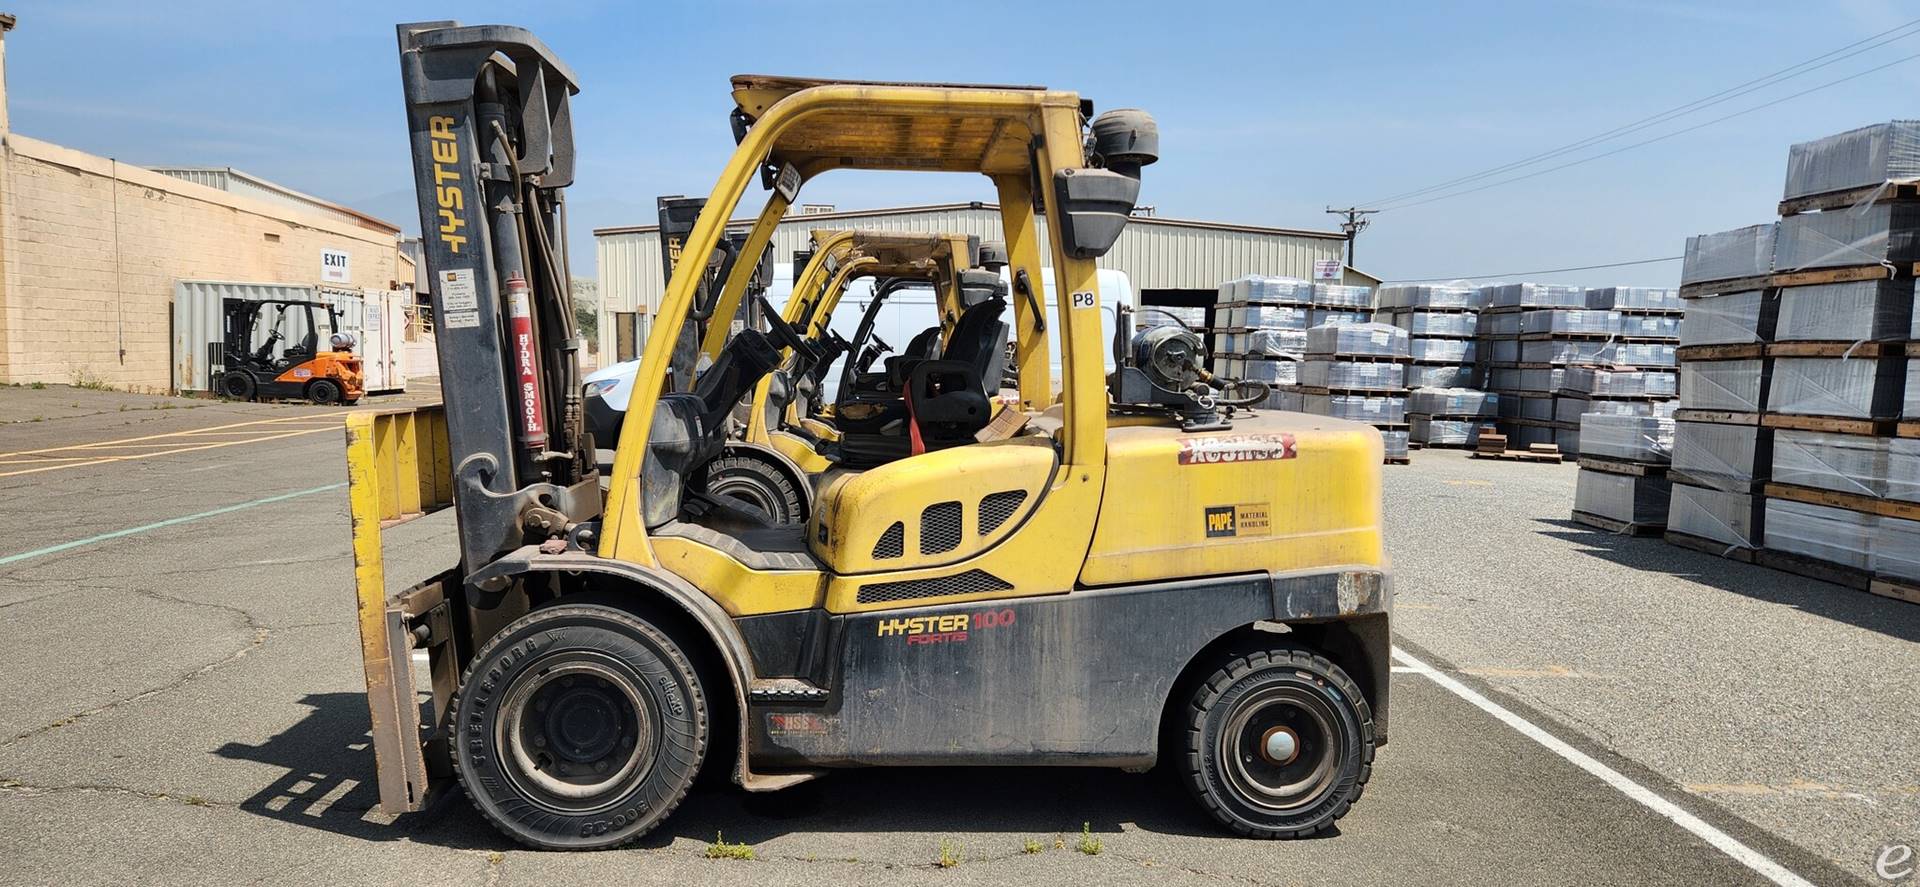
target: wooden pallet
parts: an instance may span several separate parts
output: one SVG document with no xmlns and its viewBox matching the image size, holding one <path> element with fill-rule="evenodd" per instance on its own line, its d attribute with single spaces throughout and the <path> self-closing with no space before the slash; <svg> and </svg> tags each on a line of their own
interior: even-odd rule
<svg viewBox="0 0 1920 887">
<path fill-rule="evenodd" d="M 1810 271 L 1778 271 L 1771 274 L 1756 274 L 1750 277 L 1736 277 L 1723 280 L 1705 280 L 1680 287 L 1680 299 L 1690 299 L 1715 295 L 1776 288 L 1786 286 L 1813 286 L 1824 283 L 1850 283 L 1863 280 L 1901 279 L 1916 276 L 1916 271 L 1920 271 L 1920 264 L 1901 264 L 1890 267 L 1883 265 L 1851 265 L 1844 268 L 1816 268 Z"/>
<path fill-rule="evenodd" d="M 1864 419 L 1772 413 L 1761 416 L 1761 425 L 1771 428 L 1842 434 L 1850 434 L 1874 436 L 1892 436 L 1899 423 L 1897 419 Z"/>
<path fill-rule="evenodd" d="M 1734 360 L 1757 359 L 1765 356 L 1766 343 L 1737 343 L 1681 346 L 1676 349 L 1676 359 L 1683 362 L 1706 360 Z"/>
<path fill-rule="evenodd" d="M 1656 478 L 1666 476 L 1669 468 L 1668 463 L 1641 462 L 1605 457 L 1583 455 L 1578 458 L 1578 464 L 1580 468 L 1604 473 L 1631 476 Z"/>
<path fill-rule="evenodd" d="M 1624 344 L 1677 344 L 1677 337 L 1639 336 L 1625 336 L 1612 333 L 1535 331 L 1522 333 L 1509 337 L 1524 342 L 1549 341 L 1598 342 L 1610 342 Z"/>
<path fill-rule="evenodd" d="M 1402 457 L 1388 456 L 1384 458 L 1384 464 L 1391 465 L 1409 465 L 1411 462 L 1410 457 Z"/>
<path fill-rule="evenodd" d="M 1754 563 L 1757 549 L 1730 544 L 1721 541 L 1704 538 L 1669 529 L 1665 532 L 1663 537 L 1669 544 L 1744 563 Z"/>
<path fill-rule="evenodd" d="M 1669 467 L 1667 474 L 1669 479 L 1678 484 L 1752 496 L 1761 495 L 1767 482 L 1764 478 L 1746 481 L 1734 481 L 1722 478 L 1710 481 L 1691 475 L 1683 469 Z M 1770 457 L 1764 467 L 1770 467 Z M 1736 488 L 1728 490 L 1729 485 Z"/>
<path fill-rule="evenodd" d="M 1877 595 L 1920 605 L 1920 584 L 1906 579 L 1882 576 L 1877 576 L 1870 583 L 1866 591 Z"/>
<path fill-rule="evenodd" d="M 1329 396 L 1333 395 L 1375 397 L 1404 397 L 1409 389 L 1403 388 L 1365 388 L 1294 385 L 1285 387 L 1292 391 L 1305 395 Z"/>
<path fill-rule="evenodd" d="M 1857 568 L 1781 551 L 1740 547 L 1667 529 L 1664 538 L 1669 544 L 1745 563 L 1751 563 L 1909 603 L 1920 604 L 1920 582 L 1887 575 L 1877 575 Z"/>
<path fill-rule="evenodd" d="M 1761 424 L 1761 413 L 1691 409 L 1676 409 L 1673 418 L 1677 421 L 1685 421 L 1735 425 L 1756 426 Z"/>
<path fill-rule="evenodd" d="M 1774 358 L 1841 358 L 1866 359 L 1904 355 L 1908 344 L 1900 342 L 1851 342 L 1821 341 L 1817 342 L 1778 342 L 1768 344 L 1765 348 L 1766 356 Z"/>
<path fill-rule="evenodd" d="M 1824 194 L 1806 196 L 1784 200 L 1778 204 L 1778 214 L 1784 217 L 1814 211 L 1848 209 L 1865 202 L 1879 203 L 1920 197 L 1920 183 L 1910 182 L 1891 182 Z"/>
<path fill-rule="evenodd" d="M 1471 453 L 1473 458 L 1495 459 L 1510 461 L 1559 464 L 1568 458 L 1553 444 L 1533 444 L 1526 450 L 1505 449 L 1504 436 L 1501 441 L 1501 449 L 1495 450 L 1485 447 L 1487 436 L 1482 434 L 1481 441 L 1482 445 Z"/>
<path fill-rule="evenodd" d="M 1910 438 L 1920 438 L 1920 421 L 1901 421 L 1896 426 L 1895 435 L 1899 437 Z"/>
<path fill-rule="evenodd" d="M 1413 359 L 1410 355 L 1388 355 L 1366 354 L 1323 353 L 1303 352 L 1304 360 L 1311 361 L 1315 360 L 1350 363 L 1411 363 Z"/>
<path fill-rule="evenodd" d="M 1764 485 L 1764 494 L 1770 499 L 1780 499 L 1907 520 L 1920 520 L 1920 503 L 1775 482 L 1770 482 Z"/>
<path fill-rule="evenodd" d="M 1618 535 L 1645 536 L 1661 534 L 1665 528 L 1664 523 L 1656 524 L 1649 524 L 1625 522 L 1575 509 L 1572 513 L 1572 520 L 1577 523 Z"/>
<path fill-rule="evenodd" d="M 1874 576 L 1868 571 L 1847 565 L 1838 564 L 1802 555 L 1763 548 L 1757 552 L 1754 562 L 1760 565 L 1805 577 L 1863 591 L 1869 590 Z"/>
</svg>

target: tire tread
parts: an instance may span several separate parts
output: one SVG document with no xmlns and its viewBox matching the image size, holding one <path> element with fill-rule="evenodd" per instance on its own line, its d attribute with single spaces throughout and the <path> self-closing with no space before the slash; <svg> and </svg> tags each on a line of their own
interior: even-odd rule
<svg viewBox="0 0 1920 887">
<path fill-rule="evenodd" d="M 460 699 L 475 671 L 507 637 L 516 634 L 524 622 L 530 618 L 553 619 L 584 616 L 616 622 L 642 633 L 668 660 L 668 664 L 685 676 L 690 690 L 689 707 L 696 715 L 695 743 L 688 764 L 686 784 L 658 810 L 647 828 L 636 830 L 614 842 L 589 846 L 549 843 L 532 840 L 519 829 L 499 818 L 482 803 L 467 783 L 465 769 L 458 765 L 458 749 L 449 750 L 456 760 L 452 769 L 460 787 L 472 806 L 495 828 L 526 848 L 545 850 L 588 851 L 619 848 L 639 839 L 670 817 L 688 794 L 707 749 L 710 729 L 705 693 L 692 662 L 668 634 L 633 614 L 602 604 L 558 603 L 536 609 L 498 632 L 477 651 L 462 674 L 457 689 L 449 698 L 448 711 L 457 714 L 460 709 Z M 670 736 L 661 749 L 678 746 Z"/>
<path fill-rule="evenodd" d="M 1200 684 L 1187 703 L 1187 717 L 1180 733 L 1185 742 L 1180 755 L 1182 783 L 1212 817 L 1241 836 L 1271 839 L 1294 839 L 1310 837 L 1331 829 L 1361 797 L 1370 778 L 1376 749 L 1374 724 L 1371 709 L 1356 683 L 1344 671 L 1320 654 L 1301 647 L 1281 646 L 1226 656 L 1223 663 Z M 1354 704 L 1360 727 L 1361 757 L 1353 785 L 1333 804 L 1332 814 L 1314 826 L 1295 829 L 1277 829 L 1254 826 L 1229 813 L 1209 789 L 1200 751 L 1206 727 L 1205 721 L 1214 703 L 1241 679 L 1260 670 L 1292 666 L 1311 672 L 1333 684 L 1337 690 Z"/>
</svg>

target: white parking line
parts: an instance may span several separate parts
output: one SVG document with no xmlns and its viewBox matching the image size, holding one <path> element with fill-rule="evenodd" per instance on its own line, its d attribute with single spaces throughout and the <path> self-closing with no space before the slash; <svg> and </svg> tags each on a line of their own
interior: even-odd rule
<svg viewBox="0 0 1920 887">
<path fill-rule="evenodd" d="M 1616 789 L 1626 796 L 1675 823 L 1781 887 L 1812 887 L 1811 882 L 1668 800 L 1456 680 L 1396 647 L 1392 654 L 1401 665 L 1391 668 L 1394 673 L 1418 674 L 1429 679 Z"/>
</svg>

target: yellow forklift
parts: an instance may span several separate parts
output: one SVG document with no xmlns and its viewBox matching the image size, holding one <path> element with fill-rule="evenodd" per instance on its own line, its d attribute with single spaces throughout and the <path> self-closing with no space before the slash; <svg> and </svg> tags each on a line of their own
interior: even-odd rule
<svg viewBox="0 0 1920 887">
<path fill-rule="evenodd" d="M 745 441 L 773 448 L 812 478 L 833 467 L 843 435 L 835 421 L 845 395 L 850 405 L 860 390 L 887 389 L 886 367 L 898 370 L 908 361 L 940 356 L 966 310 L 998 298 L 998 273 L 974 267 L 981 248 L 976 238 L 967 235 L 815 230 L 805 264 L 798 264 L 792 292 L 780 318 L 800 331 L 810 350 L 805 355 L 783 348 L 783 366 L 756 385 L 744 435 Z M 932 323 L 898 350 L 877 333 L 875 319 L 899 291 L 923 287 L 932 290 L 934 307 Z M 875 282 L 861 320 L 850 342 L 830 327 L 833 316 L 850 286 L 863 278 Z M 840 370 L 833 400 L 827 400 L 827 374 Z M 998 387 L 998 372 L 982 382 Z"/>
<path fill-rule="evenodd" d="M 707 462 L 693 482 L 711 496 L 730 498 L 778 523 L 804 523 L 811 512 L 814 483 L 839 461 L 842 435 L 832 420 L 840 404 L 826 400 L 828 391 L 886 390 L 885 373 L 868 372 L 876 365 L 899 367 L 901 360 L 937 356 L 968 307 L 1002 296 L 997 272 L 969 267 L 979 250 L 977 239 L 966 235 L 834 230 L 811 231 L 811 249 L 797 256 L 798 275 L 780 316 L 804 335 L 806 350 L 783 348 L 779 367 L 759 380 L 750 402 L 729 421 L 733 427 L 723 454 Z M 587 419 L 601 452 L 602 471 L 611 468 L 604 451 L 615 447 L 639 361 L 619 364 L 587 378 Z M 874 317 L 902 290 L 930 288 L 934 295 L 929 327 L 908 341 L 900 354 L 875 330 Z M 861 280 L 875 281 L 864 314 L 851 343 L 830 327 L 833 314 L 850 286 Z M 734 231 L 709 267 L 699 306 L 736 256 L 733 243 L 746 235 Z M 681 226 L 674 217 L 683 207 L 705 201 L 663 197 L 662 229 L 678 240 L 691 230 L 692 217 Z M 853 448 L 870 439 L 880 451 L 906 453 L 906 436 L 896 427 L 892 434 L 854 435 Z M 677 363 L 692 363 L 691 339 L 683 330 Z M 844 364 L 838 386 L 828 386 L 828 374 Z M 998 368 L 989 374 L 997 387 Z M 868 425 L 888 426 L 884 418 Z M 857 413 L 865 405 L 848 404 Z"/>
<path fill-rule="evenodd" d="M 805 525 L 770 526 L 689 483 L 725 445 L 725 417 L 805 338 L 776 311 L 761 312 L 772 329 L 700 330 L 702 367 L 684 390 L 670 378 L 671 349 L 693 314 L 698 263 L 682 263 L 660 302 L 604 498 L 581 417 L 565 271 L 563 189 L 572 182 L 571 72 L 521 28 L 435 22 L 400 26 L 402 69 L 440 336 L 445 408 L 356 414 L 347 431 L 361 641 L 384 810 L 419 810 L 450 775 L 488 820 L 522 844 L 555 849 L 606 848 L 637 839 L 672 813 L 704 766 L 725 772 L 746 791 L 779 791 L 839 767 L 1021 765 L 1170 768 L 1218 823 L 1244 836 L 1295 837 L 1326 831 L 1360 797 L 1387 731 L 1390 584 L 1381 541 L 1380 434 L 1355 422 L 1246 408 L 1258 389 L 1207 375 L 1199 336 L 1175 327 L 1104 331 L 1094 263 L 1119 237 L 1158 149 L 1154 121 L 1140 110 L 1100 114 L 1074 93 L 1029 87 L 840 82 L 749 75 L 733 79 L 736 148 L 684 245 L 692 255 L 710 255 L 741 199 L 757 181 L 769 195 L 740 253 L 756 257 L 807 181 L 841 168 L 984 174 L 996 188 L 1012 271 L 1040 281 L 1042 209 L 1058 306 L 1053 318 L 1013 300 L 1020 399 L 987 428 L 968 428 L 960 408 L 983 398 L 972 364 L 932 358 L 904 371 L 922 452 L 830 481 Z M 395 596 L 385 594 L 381 527 L 448 505 L 458 517 L 459 565 Z M 733 318 L 750 272 L 734 270 L 707 316 Z M 1058 328 L 1062 393 L 1053 404 L 1044 322 Z M 422 649 L 432 705 L 422 709 L 411 654 Z"/>
</svg>

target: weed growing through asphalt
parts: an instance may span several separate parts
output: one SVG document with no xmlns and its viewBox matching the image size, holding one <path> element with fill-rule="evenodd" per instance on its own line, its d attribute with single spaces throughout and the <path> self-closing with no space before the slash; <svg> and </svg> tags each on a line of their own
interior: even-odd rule
<svg viewBox="0 0 1920 887">
<path fill-rule="evenodd" d="M 1086 855 L 1099 855 L 1103 849 L 1103 841 L 1090 833 L 1090 823 L 1083 823 L 1083 828 L 1077 847 L 1080 852 Z"/>
<path fill-rule="evenodd" d="M 957 866 L 962 860 L 962 849 L 960 845 L 950 839 L 942 838 L 938 846 L 938 854 L 935 861 L 936 865 L 941 868 L 951 868 Z"/>
<path fill-rule="evenodd" d="M 1044 845 L 1038 840 L 1031 838 L 1023 840 L 1022 848 L 1022 852 L 1029 855 L 1041 853 L 1044 849 Z"/>
<path fill-rule="evenodd" d="M 720 832 L 716 832 L 716 840 L 705 848 L 705 857 L 709 859 L 721 859 L 754 860 L 756 856 L 752 847 L 744 843 L 727 843 Z"/>
<path fill-rule="evenodd" d="M 43 382 L 36 381 L 29 384 L 29 387 L 33 390 L 44 390 L 47 385 Z"/>
</svg>

